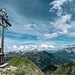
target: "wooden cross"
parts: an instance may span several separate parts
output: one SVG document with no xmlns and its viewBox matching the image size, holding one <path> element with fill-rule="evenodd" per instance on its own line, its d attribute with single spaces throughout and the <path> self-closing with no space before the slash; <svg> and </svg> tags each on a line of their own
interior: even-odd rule
<svg viewBox="0 0 75 75">
<path fill-rule="evenodd" d="M 2 26 L 2 35 L 1 42 L 0 55 L 0 65 L 4 64 L 4 29 L 9 26 L 11 26 L 10 22 L 9 24 L 7 17 L 8 18 L 6 11 L 6 9 L 4 8 L 2 9 L 0 9 L 0 12 L 2 12 L 2 14 L 0 14 L 0 18 L 2 21 L 2 23 L 0 23 L 0 26 Z"/>
</svg>

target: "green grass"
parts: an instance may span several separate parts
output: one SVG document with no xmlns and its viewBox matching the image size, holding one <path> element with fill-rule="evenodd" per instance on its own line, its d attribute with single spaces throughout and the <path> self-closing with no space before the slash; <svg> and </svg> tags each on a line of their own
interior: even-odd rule
<svg viewBox="0 0 75 75">
<path fill-rule="evenodd" d="M 44 75 L 44 73 L 31 61 L 25 58 L 14 58 L 8 62 L 8 66 L 12 66 L 17 67 L 17 70 L 14 72 L 12 73 L 15 75 Z M 8 75 L 11 73 L 9 71 L 9 74 Z"/>
<path fill-rule="evenodd" d="M 22 64 L 28 65 L 29 64 L 33 64 L 31 65 L 35 64 L 31 61 L 27 59 L 23 58 L 14 58 L 8 62 L 8 65 L 11 66 L 11 65 L 16 67 Z"/>
</svg>

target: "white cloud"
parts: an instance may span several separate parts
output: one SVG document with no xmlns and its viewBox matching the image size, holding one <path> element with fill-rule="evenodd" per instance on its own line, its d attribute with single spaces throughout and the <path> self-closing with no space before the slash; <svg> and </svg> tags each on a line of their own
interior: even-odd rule
<svg viewBox="0 0 75 75">
<path fill-rule="evenodd" d="M 57 49 L 57 47 L 52 45 L 42 44 L 39 46 L 39 49 L 44 50 L 52 50 Z"/>
<path fill-rule="evenodd" d="M 28 25 L 24 25 L 24 30 L 27 31 L 32 29 L 36 27 L 36 24 L 26 24 Z"/>
<path fill-rule="evenodd" d="M 32 45 L 32 48 L 37 48 L 37 45 Z"/>
<path fill-rule="evenodd" d="M 57 47 L 53 45 L 49 44 L 39 44 L 41 45 L 36 46 L 38 45 L 24 45 L 16 46 L 18 45 L 9 46 L 7 45 L 5 49 L 7 50 L 4 52 L 11 52 L 9 51 L 13 52 L 11 51 L 17 51 L 15 52 L 20 51 L 29 51 L 37 49 L 40 50 L 53 50 L 57 49 Z"/>
<path fill-rule="evenodd" d="M 41 31 L 42 32 L 41 28 L 38 28 L 40 27 L 36 24 L 32 24 L 28 23 L 30 24 L 25 24 L 23 27 L 24 31 L 23 29 L 24 33 L 33 35 L 37 36 L 41 36 L 42 35 Z"/>
<path fill-rule="evenodd" d="M 52 25 L 56 28 L 55 29 L 59 31 L 59 30 L 65 33 L 67 33 L 67 30 L 71 28 L 71 25 L 70 25 L 66 22 L 70 22 L 71 18 L 71 15 L 69 14 L 65 14 L 67 15 L 64 15 L 59 18 L 58 17 L 58 21 L 57 19 Z"/>
<path fill-rule="evenodd" d="M 19 50 L 24 51 L 25 51 L 29 49 L 29 48 L 30 47 L 21 45 L 19 46 L 16 45 L 10 46 L 7 45 L 5 49 L 8 53 L 9 52 L 12 51 L 10 52 L 15 51 L 21 51 Z"/>
<path fill-rule="evenodd" d="M 50 9 L 50 13 L 52 10 L 57 10 L 58 17 L 60 15 L 61 15 L 63 10 L 62 7 L 61 7 L 66 0 L 56 0 L 52 2 L 49 4 L 54 6 Z"/>
<path fill-rule="evenodd" d="M 49 47 L 45 44 L 41 44 L 40 47 L 40 48 L 44 48 Z"/>
<path fill-rule="evenodd" d="M 71 27 L 72 25 L 71 30 L 70 28 L 68 35 L 67 33 L 68 37 L 75 37 L 75 21 L 71 21 Z"/>
<path fill-rule="evenodd" d="M 12 47 L 15 49 L 19 48 L 15 45 Z"/>
<path fill-rule="evenodd" d="M 54 33 L 50 34 L 44 34 L 44 37 L 47 38 L 54 38 L 58 36 L 58 34 L 57 33 Z"/>
<path fill-rule="evenodd" d="M 71 29 L 72 25 L 71 27 L 71 14 L 66 14 L 60 17 L 56 20 L 55 21 L 50 23 L 50 26 L 51 24 L 54 28 L 54 34 L 56 31 L 57 35 L 62 35 L 67 34 L 69 29 Z M 69 23 L 68 24 L 68 22 L 69 22 Z"/>
<path fill-rule="evenodd" d="M 7 45 L 5 49 L 5 52 L 13 51 L 17 51 L 17 48 L 19 48 L 15 45 L 11 46 Z"/>
<path fill-rule="evenodd" d="M 60 16 L 63 14 L 63 10 L 62 5 L 63 7 L 64 3 L 68 3 L 66 2 L 70 1 L 70 2 L 74 0 L 55 0 L 49 4 L 52 5 L 53 5 L 51 9 L 50 10 L 51 13 L 53 10 L 57 10 L 57 15 Z"/>
<path fill-rule="evenodd" d="M 59 36 L 62 35 L 68 34 L 70 29 L 71 29 L 73 25 L 72 26 L 73 23 L 71 21 L 71 14 L 66 14 L 62 16 L 61 16 L 53 22 L 49 22 L 51 23 L 49 24 L 53 26 L 54 30 L 51 30 L 54 32 L 50 34 L 49 33 L 47 34 L 48 33 L 44 34 L 44 38 L 54 38 Z"/>
<path fill-rule="evenodd" d="M 21 46 L 18 47 L 18 50 L 24 50 L 25 48 L 25 47 L 21 45 Z"/>
<path fill-rule="evenodd" d="M 72 28 L 72 20 L 71 22 L 72 15 L 67 13 L 68 12 L 64 11 L 63 6 L 65 3 L 73 1 L 74 0 L 55 0 L 49 4 L 52 5 L 52 9 L 51 7 L 50 12 L 57 10 L 57 15 L 58 17 L 53 19 L 55 20 L 52 22 L 50 22 L 50 24 L 54 29 L 51 31 L 54 33 L 48 34 L 43 35 L 48 38 L 49 37 L 50 38 L 54 38 L 59 36 L 62 35 L 68 34 L 70 29 Z"/>
<path fill-rule="evenodd" d="M 30 48 L 26 45 L 25 44 L 25 49 L 28 50 Z"/>
<path fill-rule="evenodd" d="M 72 32 L 68 33 L 68 36 L 71 37 L 75 37 L 75 32 Z"/>
</svg>

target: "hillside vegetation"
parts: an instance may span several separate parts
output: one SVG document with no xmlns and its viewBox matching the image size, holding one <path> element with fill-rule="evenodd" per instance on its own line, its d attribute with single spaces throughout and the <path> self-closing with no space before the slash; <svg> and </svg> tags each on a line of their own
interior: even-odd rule
<svg viewBox="0 0 75 75">
<path fill-rule="evenodd" d="M 58 67 L 54 66 L 52 68 L 52 65 L 47 66 L 43 71 L 45 74 L 46 75 L 75 75 L 75 63 L 71 62 L 73 63 L 65 64 L 56 66 Z"/>
<path fill-rule="evenodd" d="M 9 74 L 14 75 L 44 75 L 44 73 L 31 61 L 27 59 L 23 58 L 14 58 L 8 62 L 8 66 L 13 66 L 17 68 L 15 71 L 9 71 L 7 70 L 3 73 L 5 74 L 6 72 L 7 75 L 11 75 Z"/>
<path fill-rule="evenodd" d="M 6 54 L 5 58 L 5 62 L 9 61 L 10 60 L 15 57 L 23 57 L 28 59 L 32 61 L 42 70 L 43 69 L 50 64 L 59 64 L 57 65 L 67 63 L 70 61 L 62 59 L 59 57 L 55 56 L 51 53 L 46 52 L 46 51 L 32 50 L 33 51 L 23 52 L 10 52 L 7 54 Z"/>
</svg>

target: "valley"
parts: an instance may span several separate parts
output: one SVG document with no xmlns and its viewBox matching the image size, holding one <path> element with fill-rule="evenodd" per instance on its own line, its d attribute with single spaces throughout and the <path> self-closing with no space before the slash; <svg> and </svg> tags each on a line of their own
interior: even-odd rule
<svg viewBox="0 0 75 75">
<path fill-rule="evenodd" d="M 67 47 L 60 50 L 58 50 L 54 53 L 55 52 L 51 53 L 47 52 L 49 51 L 41 51 L 37 49 L 35 51 L 35 49 L 30 51 L 24 52 L 21 51 L 17 52 L 10 52 L 6 53 L 5 58 L 5 62 L 7 62 L 11 61 L 11 64 L 13 64 L 11 59 L 15 58 L 16 56 L 17 59 L 20 58 L 28 59 L 32 61 L 32 62 L 36 64 L 36 66 L 38 66 L 45 75 L 63 75 L 61 74 L 66 75 L 74 75 L 75 71 L 74 67 L 75 68 L 74 58 L 75 60 L 75 54 L 74 53 L 75 47 Z M 13 61 L 17 62 L 14 60 L 13 60 Z M 69 60 L 72 59 L 74 60 Z M 14 64 L 15 65 L 18 63 Z"/>
</svg>

